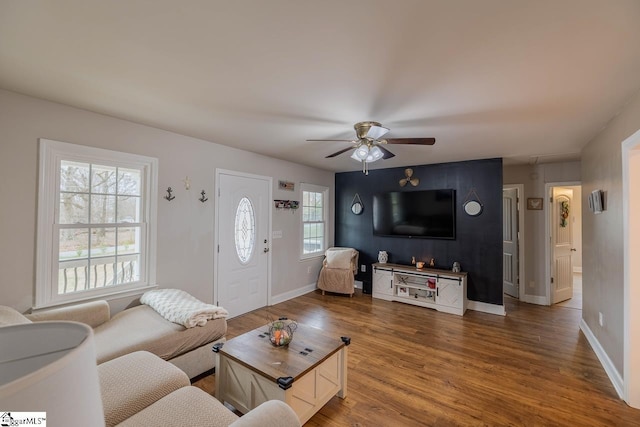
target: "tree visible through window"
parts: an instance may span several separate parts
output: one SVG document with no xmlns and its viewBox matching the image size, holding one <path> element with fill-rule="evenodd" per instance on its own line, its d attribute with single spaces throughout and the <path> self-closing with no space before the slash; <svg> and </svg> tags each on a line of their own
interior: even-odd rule
<svg viewBox="0 0 640 427">
<path fill-rule="evenodd" d="M 326 248 L 326 195 L 328 191 L 325 187 L 314 186 L 307 184 L 302 184 L 302 213 L 303 231 L 302 254 L 303 257 L 311 255 L 323 254 Z"/>
<path fill-rule="evenodd" d="M 41 173 L 46 179 L 41 181 L 39 198 L 38 269 L 36 292 L 37 306 L 70 301 L 148 286 L 154 274 L 151 270 L 155 254 L 150 242 L 155 240 L 149 222 L 155 209 L 150 189 L 155 182 L 156 160 L 145 157 L 51 141 L 41 140 Z M 45 264 L 51 266 L 50 270 L 44 268 Z"/>
</svg>

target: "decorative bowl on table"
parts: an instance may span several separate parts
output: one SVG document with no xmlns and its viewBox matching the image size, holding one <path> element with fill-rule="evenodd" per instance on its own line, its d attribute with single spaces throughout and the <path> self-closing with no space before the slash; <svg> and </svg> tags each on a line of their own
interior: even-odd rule
<svg viewBox="0 0 640 427">
<path fill-rule="evenodd" d="M 283 317 L 269 324 L 269 337 L 271 344 L 277 347 L 286 346 L 291 342 L 293 338 L 293 334 L 297 328 L 297 323 L 294 321 Z"/>
</svg>

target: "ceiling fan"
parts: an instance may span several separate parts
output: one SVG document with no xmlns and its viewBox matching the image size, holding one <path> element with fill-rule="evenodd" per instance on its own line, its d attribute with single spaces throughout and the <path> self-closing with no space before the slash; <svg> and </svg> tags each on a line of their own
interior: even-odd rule
<svg viewBox="0 0 640 427">
<path fill-rule="evenodd" d="M 387 159 L 396 156 L 382 145 L 393 144 L 432 145 L 435 143 L 435 138 L 393 138 L 381 139 L 390 129 L 383 127 L 379 122 L 369 121 L 355 123 L 354 128 L 356 132 L 357 139 L 353 140 L 324 140 L 310 139 L 306 141 L 340 141 L 349 142 L 354 145 L 326 156 L 326 158 L 332 158 L 353 149 L 352 158 L 363 163 L 363 172 L 368 175 L 368 164 L 376 161 L 380 159 Z"/>
</svg>

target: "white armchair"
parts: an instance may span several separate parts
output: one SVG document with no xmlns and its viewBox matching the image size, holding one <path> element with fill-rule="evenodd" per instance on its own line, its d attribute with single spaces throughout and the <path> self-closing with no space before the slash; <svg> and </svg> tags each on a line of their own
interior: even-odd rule
<svg viewBox="0 0 640 427">
<path fill-rule="evenodd" d="M 320 272 L 318 280 L 317 287 L 322 290 L 324 296 L 325 291 L 353 295 L 354 291 L 354 277 L 357 272 L 359 252 L 353 248 L 337 247 L 331 247 L 325 253 L 325 258 L 323 261 L 323 266 Z"/>
</svg>

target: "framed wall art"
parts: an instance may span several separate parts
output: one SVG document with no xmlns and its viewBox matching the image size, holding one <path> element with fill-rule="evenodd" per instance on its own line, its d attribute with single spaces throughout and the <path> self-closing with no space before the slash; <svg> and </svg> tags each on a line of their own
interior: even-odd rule
<svg viewBox="0 0 640 427">
<path fill-rule="evenodd" d="M 543 208 L 543 198 L 527 198 L 527 209 L 530 210 L 542 210 Z"/>
</svg>

